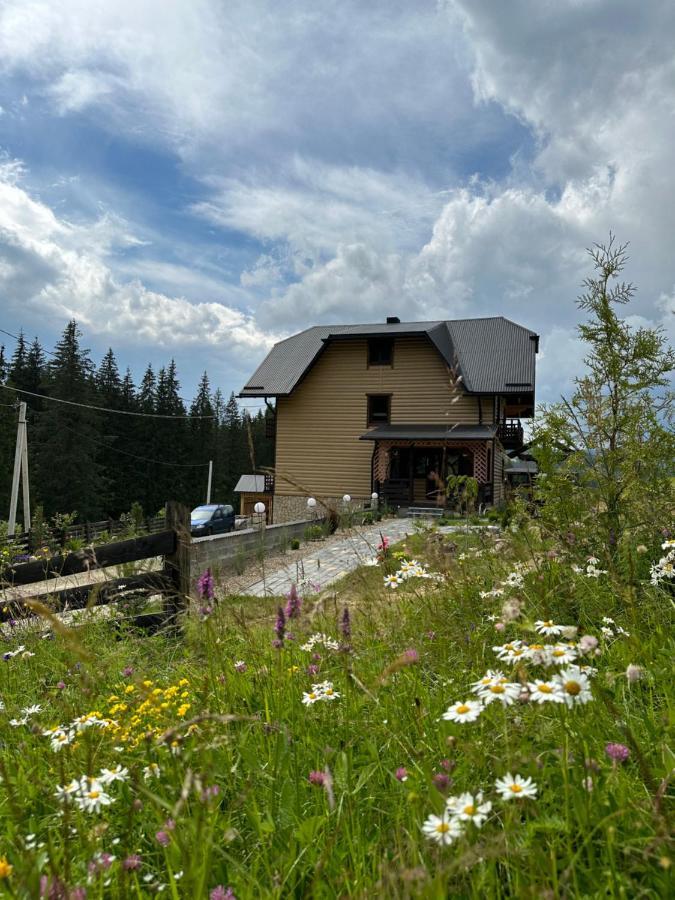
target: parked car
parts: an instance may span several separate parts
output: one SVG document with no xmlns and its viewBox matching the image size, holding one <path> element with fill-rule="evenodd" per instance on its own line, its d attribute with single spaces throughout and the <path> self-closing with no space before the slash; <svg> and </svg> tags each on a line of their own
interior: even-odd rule
<svg viewBox="0 0 675 900">
<path fill-rule="evenodd" d="M 191 513 L 191 535 L 197 537 L 220 533 L 224 533 L 232 531 L 235 525 L 235 517 L 234 508 L 230 505 L 209 504 L 195 508 Z"/>
</svg>

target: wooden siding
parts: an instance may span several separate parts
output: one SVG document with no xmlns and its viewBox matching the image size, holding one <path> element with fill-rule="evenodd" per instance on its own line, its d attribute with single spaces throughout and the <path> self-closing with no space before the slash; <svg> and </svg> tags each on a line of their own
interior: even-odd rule
<svg viewBox="0 0 675 900">
<path fill-rule="evenodd" d="M 305 493 L 341 497 L 345 492 L 355 497 L 368 497 L 371 490 L 371 461 L 374 447 L 372 442 L 358 440 L 367 429 L 367 394 L 391 394 L 391 424 L 475 424 L 479 422 L 477 398 L 466 393 L 462 387 L 453 390 L 451 373 L 434 347 L 424 338 L 400 338 L 395 341 L 393 367 L 367 366 L 367 340 L 335 341 L 329 345 L 303 380 L 289 397 L 279 397 L 277 402 L 276 479 L 275 492 L 281 495 Z"/>
</svg>

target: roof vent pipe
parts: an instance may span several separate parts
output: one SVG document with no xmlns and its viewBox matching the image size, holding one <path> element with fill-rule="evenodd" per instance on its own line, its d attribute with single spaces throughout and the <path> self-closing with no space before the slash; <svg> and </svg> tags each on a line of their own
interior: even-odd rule
<svg viewBox="0 0 675 900">
<path fill-rule="evenodd" d="M 388 316 L 386 320 L 387 325 L 388 324 L 399 324 L 400 322 L 400 318 L 396 316 Z"/>
</svg>

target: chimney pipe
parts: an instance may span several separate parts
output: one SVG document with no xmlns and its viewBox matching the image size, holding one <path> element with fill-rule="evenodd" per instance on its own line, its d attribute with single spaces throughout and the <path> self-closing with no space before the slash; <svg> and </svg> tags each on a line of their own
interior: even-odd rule
<svg viewBox="0 0 675 900">
<path fill-rule="evenodd" d="M 388 316 L 386 320 L 386 324 L 399 324 L 400 322 L 400 318 L 396 316 Z"/>
</svg>

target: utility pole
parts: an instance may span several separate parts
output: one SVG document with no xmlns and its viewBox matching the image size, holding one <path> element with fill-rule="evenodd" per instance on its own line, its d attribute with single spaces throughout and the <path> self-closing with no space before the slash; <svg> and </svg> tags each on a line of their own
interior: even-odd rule
<svg viewBox="0 0 675 900">
<path fill-rule="evenodd" d="M 28 466 L 27 451 L 26 403 L 22 401 L 19 406 L 19 416 L 12 485 L 8 526 L 8 536 L 12 537 L 15 533 L 16 527 L 16 516 L 18 501 L 19 480 L 22 479 L 23 493 L 24 531 L 29 531 L 31 526 Z"/>
<path fill-rule="evenodd" d="M 213 461 L 209 459 L 209 465 L 208 478 L 207 489 L 206 504 L 210 504 L 211 500 L 212 473 L 213 469 Z"/>
</svg>

